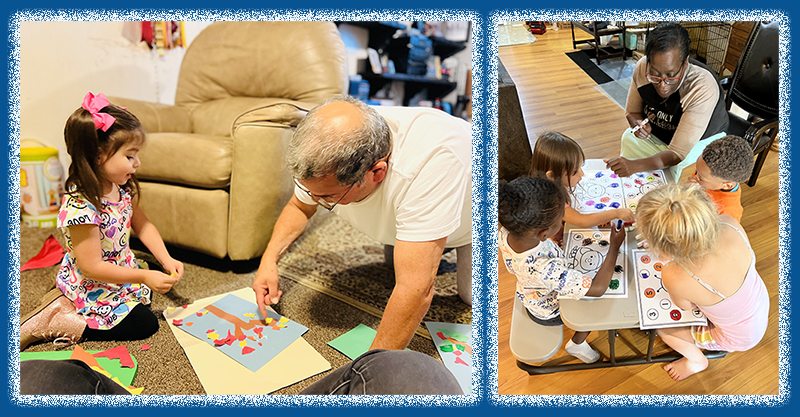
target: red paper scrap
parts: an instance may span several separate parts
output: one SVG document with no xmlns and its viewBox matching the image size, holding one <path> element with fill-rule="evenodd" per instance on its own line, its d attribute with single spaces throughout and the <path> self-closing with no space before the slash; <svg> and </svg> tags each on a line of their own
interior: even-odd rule
<svg viewBox="0 0 800 417">
<path fill-rule="evenodd" d="M 133 360 L 125 345 L 122 345 L 115 348 L 110 349 L 105 351 L 93 354 L 94 357 L 105 357 L 111 359 L 119 359 L 121 367 L 133 368 L 134 364 Z"/>
<path fill-rule="evenodd" d="M 242 350 L 242 355 L 245 355 L 253 352 L 255 349 L 248 346 L 245 346 Z"/>
<path fill-rule="evenodd" d="M 45 241 L 43 246 L 39 253 L 29 260 L 21 267 L 21 271 L 42 268 L 57 265 L 64 259 L 64 249 L 54 236 L 51 234 Z"/>
<path fill-rule="evenodd" d="M 465 362 L 462 358 L 458 357 L 457 357 L 455 361 L 456 364 L 461 364 L 469 366 L 469 364 Z"/>
<path fill-rule="evenodd" d="M 150 344 L 144 344 L 143 346 L 142 344 L 141 350 L 144 351 L 149 350 L 151 346 Z"/>
<path fill-rule="evenodd" d="M 180 326 L 184 323 L 182 323 L 182 319 L 174 319 L 172 323 L 176 326 Z"/>
<path fill-rule="evenodd" d="M 214 329 L 208 329 L 210 330 L 206 331 L 207 334 L 210 333 L 214 332 Z"/>
<path fill-rule="evenodd" d="M 184 308 L 184 309 L 188 307 L 188 304 L 186 304 L 181 307 Z"/>
<path fill-rule="evenodd" d="M 456 350 L 453 353 L 457 356 L 459 356 L 463 353 L 460 350 Z"/>
<path fill-rule="evenodd" d="M 235 336 L 231 334 L 230 330 L 228 330 L 228 334 L 226 338 L 214 340 L 214 345 L 217 346 L 221 346 L 225 344 L 230 345 L 232 345 L 233 341 L 238 340 Z"/>
</svg>

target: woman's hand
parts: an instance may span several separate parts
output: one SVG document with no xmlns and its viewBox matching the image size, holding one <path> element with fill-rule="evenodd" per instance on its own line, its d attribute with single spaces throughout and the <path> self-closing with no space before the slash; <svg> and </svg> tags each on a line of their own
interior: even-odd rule
<svg viewBox="0 0 800 417">
<path fill-rule="evenodd" d="M 609 159 L 603 159 L 604 163 L 606 163 L 606 167 L 611 170 L 615 172 L 618 176 L 623 177 L 628 177 L 633 174 L 640 171 L 636 163 L 637 160 L 631 160 L 620 156 L 615 158 Z"/>
</svg>

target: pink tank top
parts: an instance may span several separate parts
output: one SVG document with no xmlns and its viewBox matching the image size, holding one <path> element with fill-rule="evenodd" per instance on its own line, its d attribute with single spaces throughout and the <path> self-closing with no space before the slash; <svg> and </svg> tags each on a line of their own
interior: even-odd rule
<svg viewBox="0 0 800 417">
<path fill-rule="evenodd" d="M 765 334 L 768 322 L 769 296 L 765 285 L 755 268 L 756 258 L 749 243 L 742 232 L 733 225 L 723 222 L 722 224 L 729 226 L 738 232 L 750 249 L 752 256 L 751 263 L 743 283 L 736 293 L 726 298 L 715 289 L 688 270 L 684 268 L 695 280 L 707 289 L 723 298 L 719 303 L 711 306 L 697 306 L 708 317 L 709 329 L 715 342 L 728 351 L 745 351 L 757 345 Z"/>
</svg>

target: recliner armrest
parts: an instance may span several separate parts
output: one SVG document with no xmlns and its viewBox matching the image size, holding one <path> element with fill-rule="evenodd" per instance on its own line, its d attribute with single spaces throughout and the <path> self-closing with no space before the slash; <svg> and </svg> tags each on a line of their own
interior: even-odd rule
<svg viewBox="0 0 800 417">
<path fill-rule="evenodd" d="M 273 102 L 255 106 L 239 115 L 234 122 L 232 128 L 234 132 L 241 126 L 247 124 L 259 124 L 285 127 L 289 128 L 296 127 L 305 116 L 309 110 L 317 105 L 314 103 L 308 103 L 284 99 L 278 99 Z"/>
<path fill-rule="evenodd" d="M 107 97 L 112 104 L 125 107 L 140 120 L 146 132 L 150 133 L 163 132 L 192 133 L 192 122 L 189 112 L 185 109 L 177 106 L 131 99 L 116 97 Z"/>
</svg>

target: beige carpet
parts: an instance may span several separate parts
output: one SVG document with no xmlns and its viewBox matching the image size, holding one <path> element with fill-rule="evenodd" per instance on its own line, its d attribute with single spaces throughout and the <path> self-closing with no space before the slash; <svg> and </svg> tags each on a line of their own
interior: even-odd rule
<svg viewBox="0 0 800 417">
<path fill-rule="evenodd" d="M 383 264 L 383 248 L 332 214 L 320 212 L 312 221 L 303 236 L 289 248 L 280 262 L 282 298 L 275 310 L 310 329 L 303 337 L 336 369 L 349 362 L 347 357 L 326 344 L 361 323 L 376 329 L 380 321 L 379 317 L 393 286 L 393 272 Z M 189 395 L 205 393 L 186 356 L 160 314 L 167 307 L 177 307 L 199 299 L 251 286 L 258 260 L 243 262 L 220 261 L 197 253 L 170 248 L 172 255 L 186 264 L 184 278 L 167 294 L 153 294 L 151 308 L 161 320 L 159 332 L 145 340 L 121 342 L 81 342 L 85 350 L 104 350 L 124 344 L 140 364 L 132 386 L 144 387 L 144 395 Z M 455 291 L 455 272 L 446 272 L 437 277 L 435 300 L 426 320 L 447 321 L 471 323 L 471 309 L 459 301 Z M 20 280 L 20 311 L 23 315 L 37 306 L 40 298 L 54 287 L 58 266 L 21 272 Z M 36 229 L 23 226 L 21 230 L 20 265 L 38 253 L 47 237 L 52 234 L 64 245 L 63 235 L 59 229 Z M 435 347 L 424 331 L 418 331 L 408 347 L 438 358 Z M 325 376 L 327 372 L 275 392 L 275 394 L 295 394 Z M 51 351 L 57 349 L 51 343 L 29 346 L 25 351 Z M 150 254 L 137 249 L 135 255 L 151 263 L 156 263 Z M 151 344 L 150 350 L 140 351 L 143 344 Z M 444 259 L 455 256 L 452 251 Z"/>
</svg>

